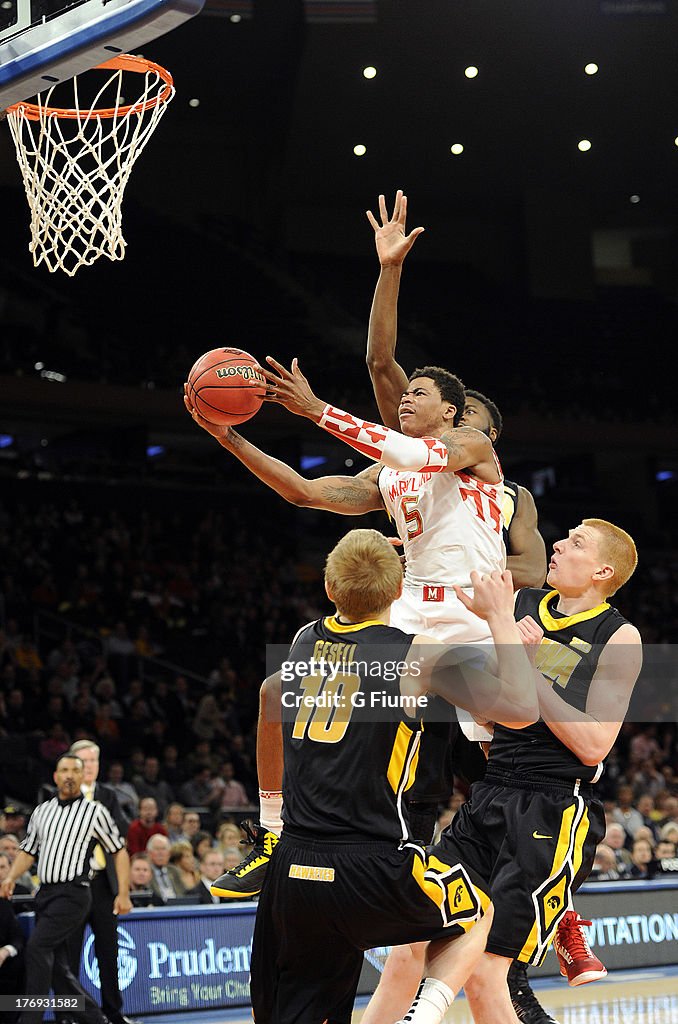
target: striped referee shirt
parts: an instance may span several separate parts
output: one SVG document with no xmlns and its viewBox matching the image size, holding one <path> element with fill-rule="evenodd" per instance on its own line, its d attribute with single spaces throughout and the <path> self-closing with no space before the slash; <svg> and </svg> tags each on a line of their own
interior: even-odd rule
<svg viewBox="0 0 678 1024">
<path fill-rule="evenodd" d="M 26 836 L 19 846 L 27 853 L 37 858 L 37 872 L 42 884 L 64 883 L 79 879 L 87 879 L 90 875 L 90 859 L 94 845 L 98 842 L 108 852 L 113 854 L 124 848 L 125 843 L 107 809 L 97 801 L 88 801 L 82 795 L 72 800 L 63 801 L 57 797 L 38 805 L 29 819 Z"/>
</svg>

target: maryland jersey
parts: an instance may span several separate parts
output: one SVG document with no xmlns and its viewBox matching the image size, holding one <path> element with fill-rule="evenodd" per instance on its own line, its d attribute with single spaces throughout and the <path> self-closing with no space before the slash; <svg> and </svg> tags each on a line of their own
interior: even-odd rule
<svg viewBox="0 0 678 1024">
<path fill-rule="evenodd" d="M 405 587 L 420 587 L 428 585 L 469 587 L 471 570 L 487 573 L 505 568 L 505 551 L 502 533 L 503 476 L 496 485 L 484 482 L 466 472 L 443 473 L 405 472 L 384 468 L 379 475 L 378 482 L 386 510 L 396 526 L 404 547 L 406 562 Z M 495 454 L 498 472 L 501 477 L 501 469 Z"/>
<path fill-rule="evenodd" d="M 569 616 L 557 611 L 558 592 L 526 588 L 516 594 L 515 615 L 517 621 L 529 614 L 542 626 L 544 635 L 536 657 L 537 667 L 552 684 L 561 698 L 579 711 L 585 711 L 589 689 L 603 648 L 612 635 L 627 621 L 618 611 L 605 602 L 590 610 Z M 602 765 L 586 766 L 540 721 L 522 730 L 514 730 L 496 724 L 487 769 L 522 774 L 538 779 L 542 775 L 568 780 L 597 781 L 602 771 Z"/>
<path fill-rule="evenodd" d="M 375 621 L 346 625 L 329 616 L 310 624 L 298 634 L 290 649 L 289 662 L 297 666 L 292 683 L 282 680 L 284 772 L 283 785 L 283 817 L 286 829 L 298 836 L 344 839 L 407 841 L 410 833 L 403 797 L 415 779 L 421 731 L 420 721 L 409 717 L 402 708 L 398 665 L 407 659 L 413 636 Z"/>
</svg>

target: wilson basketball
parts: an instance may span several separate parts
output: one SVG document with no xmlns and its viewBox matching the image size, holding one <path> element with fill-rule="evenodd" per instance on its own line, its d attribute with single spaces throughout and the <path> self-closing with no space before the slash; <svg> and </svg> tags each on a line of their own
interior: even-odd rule
<svg viewBox="0 0 678 1024">
<path fill-rule="evenodd" d="M 216 425 L 234 425 L 242 423 L 254 416 L 261 406 L 266 392 L 266 380 L 256 359 L 245 351 L 235 348 L 218 348 L 207 352 L 194 363 L 188 378 L 189 396 L 199 414 L 205 419 Z"/>
</svg>

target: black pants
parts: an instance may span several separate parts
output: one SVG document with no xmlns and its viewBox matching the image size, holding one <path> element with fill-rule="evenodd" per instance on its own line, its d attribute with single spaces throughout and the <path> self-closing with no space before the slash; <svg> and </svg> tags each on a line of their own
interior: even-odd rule
<svg viewBox="0 0 678 1024">
<path fill-rule="evenodd" d="M 119 987 L 118 970 L 117 918 L 113 913 L 113 904 L 114 898 L 106 872 L 102 870 L 95 875 L 91 883 L 91 907 L 88 915 L 81 925 L 71 933 L 66 941 L 68 963 L 73 974 L 78 977 L 79 973 L 84 931 L 86 923 L 90 924 L 94 937 L 94 946 L 99 969 L 102 1012 L 114 1022 L 122 1013 L 122 998 Z"/>
<path fill-rule="evenodd" d="M 26 995 L 46 996 L 52 987 L 56 995 L 77 995 L 83 997 L 85 1009 L 72 1015 L 88 1024 L 103 1024 L 103 1016 L 99 1008 L 75 977 L 68 964 L 65 942 L 72 931 L 82 926 L 89 912 L 91 901 L 90 885 L 72 882 L 40 886 L 35 899 L 36 924 L 27 944 L 25 952 L 26 972 Z M 19 1024 L 41 1024 L 44 1010 L 23 1011 Z"/>
</svg>

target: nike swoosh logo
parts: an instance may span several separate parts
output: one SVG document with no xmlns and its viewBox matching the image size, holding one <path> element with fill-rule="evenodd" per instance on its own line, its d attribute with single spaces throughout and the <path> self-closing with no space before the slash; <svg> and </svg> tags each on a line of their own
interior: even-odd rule
<svg viewBox="0 0 678 1024">
<path fill-rule="evenodd" d="M 543 835 L 537 832 L 538 831 L 533 831 L 533 838 L 538 839 L 551 839 L 554 838 L 550 835 Z"/>
</svg>

